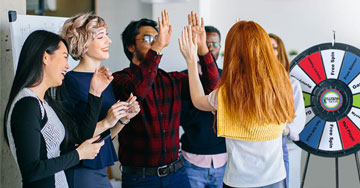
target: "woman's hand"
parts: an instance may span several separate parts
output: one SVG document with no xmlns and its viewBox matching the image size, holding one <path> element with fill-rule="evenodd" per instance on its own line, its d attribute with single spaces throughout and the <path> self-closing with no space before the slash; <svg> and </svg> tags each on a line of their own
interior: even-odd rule
<svg viewBox="0 0 360 188">
<path fill-rule="evenodd" d="M 128 122 L 140 112 L 140 106 L 138 102 L 135 100 L 138 98 L 131 93 L 129 98 L 127 99 L 128 107 L 127 113 L 128 113 L 126 117 L 121 118 L 121 121 L 125 123 L 126 122 Z"/>
<path fill-rule="evenodd" d="M 107 113 L 107 115 L 104 120 L 104 128 L 106 129 L 114 127 L 115 125 L 121 117 L 122 118 L 126 117 L 129 115 L 128 111 L 129 107 L 127 102 L 123 102 L 119 101 L 117 102 L 111 106 Z"/>
<path fill-rule="evenodd" d="M 77 151 L 79 156 L 79 160 L 88 159 L 93 159 L 96 157 L 99 152 L 100 148 L 104 145 L 104 141 L 103 141 L 99 143 L 94 143 L 96 140 L 100 138 L 100 136 L 96 136 L 96 137 L 91 138 L 83 142 L 76 150 Z"/>
<path fill-rule="evenodd" d="M 193 35 L 191 26 L 186 26 L 183 31 L 182 34 L 181 39 L 179 39 L 179 44 L 180 50 L 186 61 L 188 65 L 188 67 L 193 65 L 197 65 L 197 60 L 196 62 L 197 56 L 197 34 Z M 194 35 L 194 39 L 193 37 Z"/>
<path fill-rule="evenodd" d="M 109 70 L 106 66 L 102 66 L 101 68 L 95 70 L 95 71 L 91 80 L 89 92 L 90 93 L 95 96 L 100 97 L 102 92 L 104 91 L 113 79 L 112 73 Z"/>
</svg>

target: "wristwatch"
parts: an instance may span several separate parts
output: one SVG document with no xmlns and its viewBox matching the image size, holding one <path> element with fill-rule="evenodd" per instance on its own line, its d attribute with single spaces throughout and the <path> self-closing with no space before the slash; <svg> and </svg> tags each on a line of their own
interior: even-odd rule
<svg viewBox="0 0 360 188">
<path fill-rule="evenodd" d="M 128 124 L 130 121 L 131 120 L 125 121 L 127 122 L 123 122 L 120 118 L 118 122 L 124 125 Z"/>
</svg>

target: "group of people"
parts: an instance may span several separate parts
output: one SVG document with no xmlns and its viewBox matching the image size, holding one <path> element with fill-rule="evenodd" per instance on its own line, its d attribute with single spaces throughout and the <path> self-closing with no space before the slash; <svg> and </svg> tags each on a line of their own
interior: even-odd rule
<svg viewBox="0 0 360 188">
<path fill-rule="evenodd" d="M 180 72 L 167 72 L 159 68 L 163 50 L 170 42 L 172 31 L 168 12 L 164 10 L 157 22 L 146 18 L 130 22 L 121 35 L 125 54 L 131 63 L 129 67 L 112 74 L 101 62 L 109 58 L 109 46 L 111 41 L 107 33 L 108 26 L 102 18 L 91 13 L 76 15 L 65 22 L 60 35 L 41 30 L 32 32 L 23 45 L 5 113 L 4 124 L 7 139 L 12 153 L 20 169 L 24 187 L 112 187 L 107 174 L 107 168 L 119 160 L 121 164 L 122 187 L 253 187 L 276 188 L 288 187 L 288 161 L 285 139 L 298 140 L 298 135 L 304 126 L 305 116 L 301 88 L 297 81 L 288 77 L 289 62 L 282 40 L 273 34 L 268 35 L 260 25 L 252 21 L 237 21 L 228 32 L 225 43 L 223 71 L 215 64 L 220 52 L 221 34 L 215 27 L 204 25 L 204 20 L 192 11 L 188 16 L 188 25 L 184 29 L 178 41 L 180 50 L 187 64 L 187 70 Z M 67 60 L 69 55 L 81 62 L 70 72 Z M 120 144 L 117 153 L 111 140 L 117 136 Z M 98 135 L 106 131 L 112 135 L 102 140 Z M 181 124 L 185 132 L 179 142 L 179 128 Z"/>
</svg>

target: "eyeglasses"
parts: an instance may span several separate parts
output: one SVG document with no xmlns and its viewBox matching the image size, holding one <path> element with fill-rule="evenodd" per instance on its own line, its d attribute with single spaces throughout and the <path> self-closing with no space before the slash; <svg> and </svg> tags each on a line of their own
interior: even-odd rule
<svg viewBox="0 0 360 188">
<path fill-rule="evenodd" d="M 141 39 L 135 39 L 138 40 L 142 40 L 150 44 L 154 41 L 156 41 L 158 36 L 157 35 L 155 36 L 150 35 L 146 34 L 147 35 L 143 35 L 145 36 Z"/>
<path fill-rule="evenodd" d="M 215 49 L 216 48 L 220 47 L 220 43 L 218 42 L 206 42 L 207 47 L 210 48 L 212 45 Z"/>
</svg>

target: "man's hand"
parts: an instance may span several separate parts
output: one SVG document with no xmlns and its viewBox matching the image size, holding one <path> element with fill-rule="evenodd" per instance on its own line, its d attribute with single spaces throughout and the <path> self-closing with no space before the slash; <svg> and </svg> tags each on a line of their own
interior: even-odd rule
<svg viewBox="0 0 360 188">
<path fill-rule="evenodd" d="M 206 33 L 205 29 L 204 22 L 203 18 L 201 18 L 201 25 L 200 23 L 198 15 L 192 11 L 191 10 L 191 14 L 188 14 L 188 24 L 191 26 L 192 30 L 192 38 L 195 38 L 195 35 L 197 35 L 197 39 L 198 53 L 200 56 L 206 55 L 209 51 L 206 44 Z"/>
<path fill-rule="evenodd" d="M 169 23 L 169 15 L 166 9 L 165 10 L 161 12 L 161 21 L 159 16 L 158 18 L 159 28 L 159 31 L 157 39 L 153 44 L 151 48 L 153 50 L 160 53 L 163 48 L 167 46 L 170 42 L 172 30 L 172 26 Z"/>
</svg>

